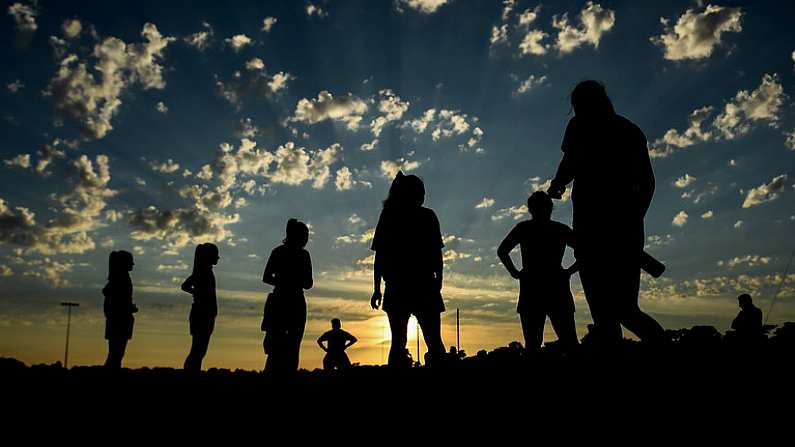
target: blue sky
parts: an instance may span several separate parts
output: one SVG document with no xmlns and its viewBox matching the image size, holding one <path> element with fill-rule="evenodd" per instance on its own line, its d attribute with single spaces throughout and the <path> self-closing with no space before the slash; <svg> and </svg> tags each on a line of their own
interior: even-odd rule
<svg viewBox="0 0 795 447">
<path fill-rule="evenodd" d="M 150 2 L 110 5 L 105 2 L 4 2 L 0 119 L 0 200 L 0 354 L 35 362 L 56 360 L 62 348 L 64 313 L 57 303 L 67 298 L 82 302 L 75 321 L 75 361 L 95 364 L 103 359 L 101 293 L 109 250 L 126 249 L 135 252 L 135 298 L 142 308 L 126 362 L 131 365 L 179 365 L 188 346 L 187 311 L 191 298 L 176 289 L 188 271 L 196 242 L 218 242 L 222 260 L 216 268 L 221 311 L 207 366 L 259 368 L 262 362 L 258 319 L 267 289 L 259 281 L 268 252 L 281 241 L 289 216 L 309 222 L 316 288 L 308 293 L 309 321 L 301 365 L 319 367 L 321 352 L 312 345 L 334 315 L 362 341 L 351 354 L 354 362 L 379 363 L 385 340 L 383 315 L 367 308 L 371 284 L 368 242 L 391 176 L 399 166 L 426 179 L 426 205 L 438 212 L 446 242 L 446 307 L 462 309 L 463 347 L 469 351 L 499 346 L 521 337 L 514 307 L 518 289 L 496 260 L 496 247 L 517 220 L 527 218 L 520 205 L 555 172 L 562 133 L 571 114 L 566 94 L 582 79 L 603 81 L 618 111 L 642 127 L 653 153 L 658 188 L 646 222 L 648 250 L 668 265 L 668 273 L 658 281 L 644 276 L 641 304 L 670 329 L 708 323 L 725 330 L 736 312 L 736 295 L 748 291 L 766 311 L 790 255 L 795 217 L 792 171 L 795 150 L 793 5 L 779 2 L 656 2 L 340 1 L 301 2 Z M 772 323 L 795 319 L 791 277 L 769 318 Z M 578 331 L 582 334 L 590 318 L 575 277 Z M 558 203 L 554 218 L 570 224 L 570 201 Z M 446 342 L 453 342 L 453 311 L 444 316 Z"/>
</svg>

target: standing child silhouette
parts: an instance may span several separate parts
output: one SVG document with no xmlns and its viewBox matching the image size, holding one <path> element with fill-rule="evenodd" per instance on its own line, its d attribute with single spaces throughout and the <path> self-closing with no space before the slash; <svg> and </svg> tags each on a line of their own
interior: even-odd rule
<svg viewBox="0 0 795 447">
<path fill-rule="evenodd" d="M 357 338 L 341 328 L 341 322 L 337 317 L 331 320 L 332 329 L 324 333 L 318 338 L 317 343 L 322 350 L 326 353 L 323 360 L 323 364 L 324 370 L 329 371 L 340 370 L 350 367 L 351 363 L 345 351 L 348 348 L 357 342 Z M 322 345 L 325 341 L 326 345 Z"/>
<path fill-rule="evenodd" d="M 371 307 L 378 309 L 382 301 L 380 288 L 382 277 L 386 283 L 383 298 L 383 310 L 387 313 L 392 336 L 388 362 L 390 366 L 406 366 L 407 325 L 411 314 L 415 315 L 423 333 L 431 362 L 442 359 L 446 353 L 441 336 L 440 313 L 445 310 L 441 292 L 443 278 L 442 239 L 439 222 L 433 210 L 423 207 L 425 192 L 424 184 L 419 177 L 398 172 L 390 188 L 388 196 L 384 203 L 370 248 L 375 251 L 374 272 L 374 290 L 371 300 Z"/>
<path fill-rule="evenodd" d="M 196 247 L 192 274 L 181 284 L 181 289 L 193 295 L 193 302 L 189 316 L 190 332 L 192 336 L 192 342 L 191 349 L 184 363 L 184 369 L 188 371 L 200 371 L 203 359 L 206 354 L 218 311 L 216 295 L 216 283 L 212 268 L 220 260 L 217 246 L 210 243 L 203 243 Z"/>
<path fill-rule="evenodd" d="M 263 346 L 267 357 L 265 371 L 281 374 L 292 373 L 298 370 L 300 349 L 305 327 L 307 310 L 304 291 L 313 287 L 311 256 L 305 248 L 309 238 L 309 230 L 306 224 L 295 219 L 289 219 L 286 228 L 286 236 L 282 244 L 273 249 L 267 262 L 263 276 L 264 283 L 274 286 L 273 292 L 267 297 L 261 330 L 265 331 Z"/>
<path fill-rule="evenodd" d="M 120 368 L 128 340 L 132 338 L 134 319 L 133 314 L 139 310 L 133 303 L 132 297 L 133 293 L 133 287 L 129 273 L 133 268 L 134 264 L 133 255 L 129 252 L 120 250 L 111 252 L 109 256 L 109 267 L 108 282 L 102 291 L 105 298 L 103 307 L 106 320 L 105 337 L 108 341 L 108 355 L 105 363 L 105 367 L 116 369 Z"/>
<path fill-rule="evenodd" d="M 565 349 L 570 350 L 578 344 L 575 328 L 573 298 L 569 288 L 569 277 L 577 271 L 577 263 L 564 270 L 561 263 L 567 245 L 574 248 L 574 232 L 564 224 L 551 220 L 553 205 L 551 198 L 544 192 L 539 191 L 532 194 L 526 202 L 533 219 L 520 222 L 510 231 L 498 248 L 498 256 L 512 277 L 520 281 L 520 290 L 517 311 L 519 313 L 527 352 L 534 353 L 540 350 L 546 317 L 550 318 L 554 330 Z M 521 250 L 522 270 L 517 270 L 509 254 L 518 244 Z"/>
</svg>

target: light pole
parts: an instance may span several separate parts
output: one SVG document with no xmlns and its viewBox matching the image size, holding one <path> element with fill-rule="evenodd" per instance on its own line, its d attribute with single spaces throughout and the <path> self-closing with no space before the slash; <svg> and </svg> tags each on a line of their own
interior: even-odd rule
<svg viewBox="0 0 795 447">
<path fill-rule="evenodd" d="M 68 370 L 68 358 L 69 346 L 70 330 L 71 312 L 73 307 L 78 307 L 80 303 L 68 302 L 62 302 L 61 305 L 67 307 L 67 321 L 66 340 L 64 362 L 64 368 Z"/>
</svg>

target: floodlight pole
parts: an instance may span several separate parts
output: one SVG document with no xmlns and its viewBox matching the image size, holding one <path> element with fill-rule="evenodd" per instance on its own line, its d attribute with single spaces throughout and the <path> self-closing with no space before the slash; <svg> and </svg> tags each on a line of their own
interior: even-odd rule
<svg viewBox="0 0 795 447">
<path fill-rule="evenodd" d="M 68 360 L 69 346 L 70 332 L 71 312 L 73 307 L 78 307 L 80 303 L 68 302 L 62 302 L 61 305 L 67 307 L 67 319 L 66 342 L 65 346 L 64 367 L 66 369 L 68 369 Z"/>
<path fill-rule="evenodd" d="M 460 333 L 459 322 L 460 310 L 458 307 L 456 310 L 456 349 L 457 353 L 460 353 Z"/>
</svg>

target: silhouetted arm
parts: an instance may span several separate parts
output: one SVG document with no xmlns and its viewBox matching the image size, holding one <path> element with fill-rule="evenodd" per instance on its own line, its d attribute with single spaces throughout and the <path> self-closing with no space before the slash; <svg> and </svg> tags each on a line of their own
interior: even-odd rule
<svg viewBox="0 0 795 447">
<path fill-rule="evenodd" d="M 517 270 L 509 253 L 520 243 L 517 227 L 514 227 L 500 244 L 497 251 L 498 257 L 513 278 L 518 279 L 521 277 L 521 272 Z"/>
<path fill-rule="evenodd" d="M 648 151 L 647 142 L 641 131 L 642 143 L 642 150 L 640 164 L 638 172 L 638 194 L 641 217 L 645 217 L 651 203 L 655 189 L 655 179 Z"/>
<path fill-rule="evenodd" d="M 354 344 L 358 341 L 356 337 L 351 334 L 347 333 L 348 337 L 347 343 L 346 344 L 343 349 L 344 350 L 348 348 Z"/>
<path fill-rule="evenodd" d="M 313 279 L 312 268 L 311 257 L 308 252 L 305 251 L 306 255 L 306 261 L 304 267 L 305 269 L 303 277 L 303 283 L 302 285 L 303 289 L 308 290 L 313 287 Z"/>
<path fill-rule="evenodd" d="M 444 244 L 441 232 L 440 225 L 438 218 L 433 211 L 432 214 L 432 221 L 433 229 L 431 243 L 436 244 L 439 248 L 434 252 L 435 256 L 434 263 L 434 273 L 437 283 L 438 290 L 441 290 L 443 285 L 443 272 L 444 268 L 443 253 L 442 251 Z"/>
<path fill-rule="evenodd" d="M 275 259 L 277 256 L 275 248 L 271 253 L 267 262 L 263 275 L 263 282 L 267 284 L 271 285 L 275 287 L 278 281 L 275 275 L 276 265 L 278 261 Z"/>
<path fill-rule="evenodd" d="M 317 339 L 317 343 L 320 348 L 325 352 L 328 352 L 328 349 L 323 344 L 324 341 L 327 341 L 327 333 L 324 333 L 322 336 Z"/>
<path fill-rule="evenodd" d="M 577 126 L 577 121 L 575 116 L 569 122 L 565 131 L 561 148 L 564 153 L 555 175 L 551 182 L 547 192 L 552 198 L 557 199 L 562 198 L 568 184 L 574 180 L 574 155 L 576 148 L 572 147 L 576 140 Z"/>
<path fill-rule="evenodd" d="M 383 267 L 383 262 L 382 257 L 379 253 L 379 251 L 376 251 L 373 269 L 373 293 L 371 299 L 371 306 L 373 309 L 377 309 L 380 307 L 382 299 L 381 290 L 381 286 Z"/>
<path fill-rule="evenodd" d="M 193 294 L 195 290 L 193 278 L 193 275 L 191 275 L 182 283 L 181 288 L 184 292 L 191 294 Z"/>
</svg>

